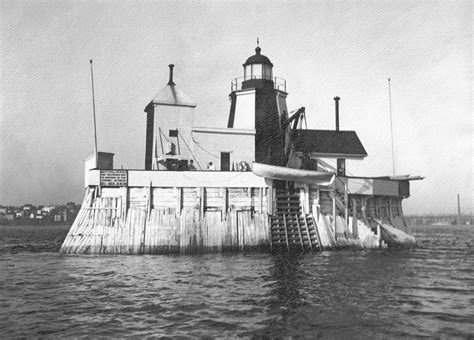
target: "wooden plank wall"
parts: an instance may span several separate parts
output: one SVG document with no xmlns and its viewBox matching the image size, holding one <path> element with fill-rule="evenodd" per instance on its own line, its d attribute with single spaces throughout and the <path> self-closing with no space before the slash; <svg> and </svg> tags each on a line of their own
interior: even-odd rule
<svg viewBox="0 0 474 340">
<path fill-rule="evenodd" d="M 267 248 L 269 244 L 270 229 L 267 211 L 268 203 L 268 188 L 165 188 L 139 187 L 135 188 L 105 188 L 99 197 L 99 188 L 88 188 L 81 209 L 62 246 L 61 252 L 69 254 L 153 254 L 221 252 L 231 250 L 254 250 Z"/>
</svg>

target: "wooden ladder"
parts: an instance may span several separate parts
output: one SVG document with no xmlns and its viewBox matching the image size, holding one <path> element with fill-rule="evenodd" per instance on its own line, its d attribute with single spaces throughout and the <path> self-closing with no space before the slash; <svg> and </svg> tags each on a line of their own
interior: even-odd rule
<svg viewBox="0 0 474 340">
<path fill-rule="evenodd" d="M 291 249 L 299 249 L 302 251 L 313 251 L 321 249 L 321 244 L 317 230 L 312 219 L 302 213 L 300 203 L 299 195 L 289 190 L 277 190 L 276 199 L 276 214 L 271 217 L 271 242 L 272 250 L 278 248 L 285 248 L 289 251 Z"/>
</svg>

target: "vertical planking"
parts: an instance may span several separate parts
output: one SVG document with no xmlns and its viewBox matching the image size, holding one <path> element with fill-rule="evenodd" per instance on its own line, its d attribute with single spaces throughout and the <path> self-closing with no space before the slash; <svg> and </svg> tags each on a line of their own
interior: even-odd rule
<svg viewBox="0 0 474 340">
<path fill-rule="evenodd" d="M 332 217 L 334 225 L 333 231 L 334 229 L 335 240 L 337 241 L 336 223 L 336 191 L 333 191 L 332 202 Z"/>
<path fill-rule="evenodd" d="M 229 188 L 225 187 L 223 189 L 223 202 L 222 207 L 223 205 L 224 218 L 227 214 L 228 208 L 228 189 Z"/>
</svg>

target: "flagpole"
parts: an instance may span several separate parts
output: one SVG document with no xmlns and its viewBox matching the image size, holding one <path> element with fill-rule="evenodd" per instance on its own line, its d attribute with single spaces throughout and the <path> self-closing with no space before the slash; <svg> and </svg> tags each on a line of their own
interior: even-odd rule
<svg viewBox="0 0 474 340">
<path fill-rule="evenodd" d="M 92 91 L 93 107 L 93 113 L 94 133 L 94 144 L 95 164 L 96 169 L 98 166 L 98 156 L 97 137 L 96 118 L 95 99 L 94 87 L 93 70 L 93 60 L 91 59 L 90 58 L 91 76 Z"/>
<path fill-rule="evenodd" d="M 392 158 L 392 168 L 393 174 L 395 177 L 395 166 L 394 147 L 393 129 L 392 116 L 392 111 L 391 92 L 391 80 L 392 79 L 388 78 L 388 82 L 389 98 L 389 104 L 390 122 L 391 138 Z"/>
</svg>

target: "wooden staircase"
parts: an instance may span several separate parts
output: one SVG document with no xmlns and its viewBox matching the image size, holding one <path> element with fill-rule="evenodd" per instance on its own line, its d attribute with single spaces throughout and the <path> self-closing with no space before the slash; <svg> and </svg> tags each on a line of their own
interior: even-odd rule
<svg viewBox="0 0 474 340">
<path fill-rule="evenodd" d="M 271 218 L 271 242 L 272 250 L 280 249 L 308 251 L 313 251 L 321 249 L 318 233 L 312 216 L 303 214 L 301 210 L 299 195 L 291 190 L 277 190 L 276 195 L 276 212 Z"/>
</svg>

